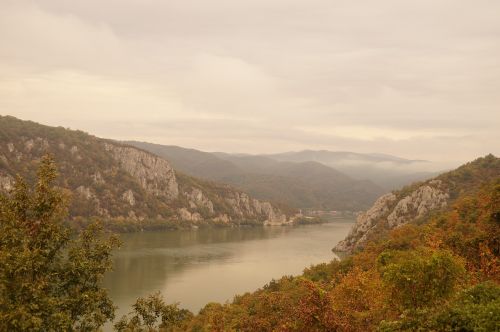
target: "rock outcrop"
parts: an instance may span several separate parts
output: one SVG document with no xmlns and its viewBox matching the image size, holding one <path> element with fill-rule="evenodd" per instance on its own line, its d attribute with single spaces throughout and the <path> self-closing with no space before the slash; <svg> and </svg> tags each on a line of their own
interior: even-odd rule
<svg viewBox="0 0 500 332">
<path fill-rule="evenodd" d="M 188 198 L 188 200 L 190 208 L 195 209 L 206 209 L 209 214 L 213 214 L 214 212 L 214 206 L 212 202 L 207 198 L 203 192 L 203 191 L 198 188 L 193 188 L 191 192 L 187 193 L 187 192 L 183 194 Z"/>
<path fill-rule="evenodd" d="M 88 187 L 82 186 L 80 186 L 76 188 L 76 191 L 79 195 L 88 200 L 94 198 L 95 196 L 92 192 L 90 188 Z"/>
<path fill-rule="evenodd" d="M 284 213 L 282 213 L 279 209 L 275 208 L 268 202 L 262 202 L 256 199 L 251 198 L 247 194 L 235 191 L 226 200 L 230 205 L 235 213 L 241 218 L 254 218 L 259 217 L 264 218 L 264 225 L 283 225 L 291 222 Z"/>
<path fill-rule="evenodd" d="M 0 174 L 0 190 L 6 191 L 10 191 L 13 187 L 14 183 L 14 181 L 12 177 L 8 175 L 4 175 Z"/>
<path fill-rule="evenodd" d="M 275 207 L 270 203 L 257 200 L 252 198 L 245 193 L 234 190 L 228 190 L 227 186 L 225 190 L 210 194 L 217 202 L 223 202 L 229 209 L 226 213 L 215 212 L 215 203 L 199 188 L 192 188 L 191 190 L 182 193 L 188 201 L 189 207 L 180 208 L 176 211 L 180 219 L 193 222 L 208 221 L 214 222 L 220 224 L 239 224 L 242 222 L 252 221 L 261 223 L 265 225 L 286 225 L 292 223 L 294 219 L 291 219 L 279 209 Z"/>
<path fill-rule="evenodd" d="M 450 196 L 446 188 L 441 180 L 430 180 L 416 188 L 408 194 L 402 194 L 401 192 L 389 193 L 379 198 L 369 210 L 358 215 L 356 222 L 347 237 L 336 245 L 333 250 L 336 251 L 345 251 L 349 252 L 359 247 L 363 246 L 377 228 L 383 224 L 387 229 L 394 229 L 411 221 L 426 216 L 430 211 L 441 209 L 447 207 Z"/>
<path fill-rule="evenodd" d="M 426 215 L 430 211 L 443 208 L 447 206 L 447 202 L 450 196 L 443 188 L 442 181 L 438 180 L 432 180 L 427 184 L 419 187 L 409 195 L 400 200 L 388 216 L 387 221 L 390 228 L 394 228 L 407 223 L 411 220 L 420 218 Z"/>
<path fill-rule="evenodd" d="M 115 160 L 119 162 L 122 168 L 139 181 L 143 189 L 147 192 L 156 196 L 163 196 L 171 200 L 177 198 L 179 191 L 178 186 L 173 169 L 167 161 L 150 153 L 132 147 L 116 145 L 117 144 L 104 143 L 105 149 L 111 153 Z"/>
<path fill-rule="evenodd" d="M 132 190 L 129 189 L 123 193 L 122 197 L 125 201 L 129 203 L 130 206 L 134 206 L 135 204 L 135 197 Z"/>
</svg>

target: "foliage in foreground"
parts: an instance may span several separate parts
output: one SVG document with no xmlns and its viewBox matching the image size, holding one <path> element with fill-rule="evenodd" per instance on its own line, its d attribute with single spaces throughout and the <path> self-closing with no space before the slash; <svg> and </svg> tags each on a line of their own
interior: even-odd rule
<svg viewBox="0 0 500 332">
<path fill-rule="evenodd" d="M 419 225 L 406 225 L 395 230 L 387 237 L 346 259 L 309 267 L 300 277 L 285 277 L 273 281 L 258 291 L 235 297 L 234 302 L 225 304 L 209 303 L 195 316 L 173 304 L 166 304 L 158 294 L 137 300 L 132 313 L 115 323 L 115 329 L 122 332 L 147 331 L 447 331 L 500 331 L 500 183 L 497 179 L 478 193 L 460 198 L 451 211 L 444 212 Z M 104 239 L 98 226 L 90 226 L 75 237 L 60 223 L 65 211 L 65 198 L 62 192 L 51 185 L 56 175 L 51 158 L 45 158 L 41 164 L 36 185 L 32 190 L 20 178 L 10 195 L 0 197 L 0 331 L 94 331 L 114 317 L 114 308 L 105 291 L 99 286 L 102 276 L 110 267 L 110 254 L 117 241 L 113 238 Z"/>
<path fill-rule="evenodd" d="M 62 222 L 66 214 L 67 198 L 62 191 L 52 185 L 56 177 L 56 172 L 53 160 L 47 156 L 40 163 L 36 185 L 32 189 L 19 177 L 12 191 L 7 195 L 0 195 L 0 331 L 95 331 L 107 321 L 114 318 L 114 307 L 105 289 L 101 288 L 100 282 L 104 274 L 111 266 L 110 256 L 112 249 L 118 245 L 117 239 L 113 237 L 103 238 L 100 226 L 94 223 L 75 237 Z"/>
</svg>

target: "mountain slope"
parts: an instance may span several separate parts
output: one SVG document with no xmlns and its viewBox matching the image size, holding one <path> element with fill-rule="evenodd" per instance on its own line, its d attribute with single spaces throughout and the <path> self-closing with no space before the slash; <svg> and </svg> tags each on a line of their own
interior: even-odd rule
<svg viewBox="0 0 500 332">
<path fill-rule="evenodd" d="M 320 150 L 321 151 L 307 150 L 303 151 L 264 155 L 267 157 L 279 161 L 303 162 L 310 161 L 314 161 L 336 169 L 355 179 L 362 179 L 369 180 L 373 182 L 387 190 L 392 190 L 411 183 L 433 177 L 440 173 L 428 170 L 432 166 L 429 162 L 422 160 L 411 160 L 389 155 L 373 153 L 369 154 Z"/>
<path fill-rule="evenodd" d="M 394 192 L 386 194 L 379 198 L 369 210 L 359 215 L 355 224 L 347 237 L 336 245 L 334 251 L 352 251 L 363 246 L 369 240 L 379 236 L 388 230 L 396 228 L 412 221 L 417 222 L 430 214 L 448 208 L 459 196 L 469 193 L 473 193 L 486 183 L 500 179 L 500 159 L 491 154 L 462 166 L 457 169 L 421 183 L 417 183 Z"/>
<path fill-rule="evenodd" d="M 89 135 L 83 132 L 45 126 L 29 121 L 23 121 L 3 115 L 0 119 L 0 189 L 7 190 L 13 185 L 15 175 L 19 174 L 31 181 L 35 178 L 37 160 L 46 153 L 52 153 L 59 168 L 60 175 L 58 185 L 72 192 L 73 198 L 69 213 L 72 218 L 98 216 L 106 219 L 133 220 L 167 220 L 229 224 L 234 223 L 282 223 L 289 220 L 289 216 L 272 204 L 254 199 L 244 193 L 231 188 L 177 173 L 168 161 L 153 154 L 134 147 Z"/>
<path fill-rule="evenodd" d="M 191 175 L 229 184 L 247 192 L 257 198 L 279 202 L 299 208 L 308 208 L 324 210 L 358 210 L 366 208 L 382 193 L 383 189 L 369 181 L 355 180 L 336 170 L 316 162 L 281 162 L 265 156 L 239 155 L 223 153 L 209 153 L 190 149 L 139 142 L 127 142 L 127 143 L 157 154 L 171 161 L 174 168 Z"/>
</svg>

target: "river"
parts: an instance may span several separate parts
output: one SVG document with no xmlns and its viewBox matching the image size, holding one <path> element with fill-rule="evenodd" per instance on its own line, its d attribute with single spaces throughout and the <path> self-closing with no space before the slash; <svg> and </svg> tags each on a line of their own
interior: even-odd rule
<svg viewBox="0 0 500 332">
<path fill-rule="evenodd" d="M 261 287 L 274 278 L 279 278 L 284 275 L 298 275 L 309 265 L 329 261 L 337 257 L 331 250 L 335 244 L 346 236 L 355 220 L 338 220 L 330 223 L 301 226 L 230 228 L 213 228 L 178 231 L 145 232 L 120 235 L 124 245 L 114 254 L 114 269 L 105 276 L 104 285 L 109 291 L 113 302 L 119 307 L 116 313 L 118 318 L 130 311 L 131 306 L 138 297 L 161 291 L 168 303 L 180 301 L 180 306 L 196 312 L 209 302 L 224 302 L 232 299 L 234 295 L 255 290 Z"/>
</svg>

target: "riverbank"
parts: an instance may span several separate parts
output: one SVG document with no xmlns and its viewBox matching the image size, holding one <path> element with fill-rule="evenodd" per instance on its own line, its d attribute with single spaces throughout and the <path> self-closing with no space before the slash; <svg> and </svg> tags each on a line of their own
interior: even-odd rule
<svg viewBox="0 0 500 332">
<path fill-rule="evenodd" d="M 308 225 L 312 225 L 332 222 L 336 220 L 347 220 L 350 218 L 335 218 L 313 217 L 296 217 L 293 221 L 279 224 L 273 223 L 268 223 L 257 220 L 242 220 L 237 223 L 212 222 L 198 221 L 197 222 L 181 220 L 147 219 L 142 220 L 124 219 L 118 218 L 112 219 L 94 218 L 75 218 L 67 222 L 71 227 L 78 230 L 85 229 L 90 224 L 94 222 L 99 221 L 106 230 L 116 233 L 133 233 L 147 231 L 170 231 L 187 230 L 203 228 L 228 228 L 251 227 L 261 227 L 268 226 L 272 227 L 279 226 Z"/>
</svg>

